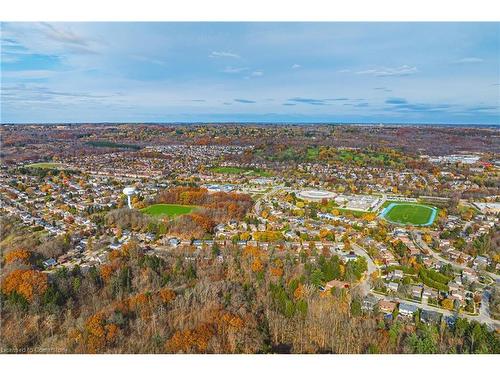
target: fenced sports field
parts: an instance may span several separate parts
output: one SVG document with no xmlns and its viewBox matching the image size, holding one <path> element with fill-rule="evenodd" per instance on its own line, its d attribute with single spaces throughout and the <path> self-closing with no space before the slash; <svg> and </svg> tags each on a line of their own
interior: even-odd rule
<svg viewBox="0 0 500 375">
<path fill-rule="evenodd" d="M 392 203 L 385 207 L 379 215 L 382 218 L 393 224 L 404 225 L 427 226 L 433 223 L 437 215 L 437 208 L 420 204 L 408 203 Z"/>
</svg>

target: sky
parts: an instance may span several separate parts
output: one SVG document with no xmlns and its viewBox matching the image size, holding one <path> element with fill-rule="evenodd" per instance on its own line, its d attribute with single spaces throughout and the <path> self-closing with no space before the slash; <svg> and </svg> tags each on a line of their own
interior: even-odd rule
<svg viewBox="0 0 500 375">
<path fill-rule="evenodd" d="M 119 23 L 1 23 L 1 123 L 130 122 L 303 122 L 500 124 L 500 23 Z"/>
</svg>

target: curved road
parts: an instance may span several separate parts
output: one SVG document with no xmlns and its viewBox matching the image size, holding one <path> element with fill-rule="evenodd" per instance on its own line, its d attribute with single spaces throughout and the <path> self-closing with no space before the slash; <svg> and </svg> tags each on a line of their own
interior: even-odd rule
<svg viewBox="0 0 500 375">
<path fill-rule="evenodd" d="M 489 291 L 485 290 L 482 297 L 481 307 L 478 315 L 470 315 L 462 313 L 458 313 L 418 302 L 405 300 L 395 297 L 390 297 L 374 293 L 371 293 L 371 288 L 369 284 L 369 275 L 378 270 L 380 270 L 365 250 L 360 246 L 356 244 L 352 244 L 352 248 L 355 253 L 360 256 L 364 256 L 367 260 L 368 268 L 368 274 L 366 278 L 361 282 L 360 287 L 364 296 L 370 293 L 380 300 L 381 299 L 389 301 L 395 301 L 413 305 L 419 308 L 434 311 L 443 314 L 443 316 L 449 316 L 465 318 L 471 320 L 477 321 L 482 324 L 486 324 L 491 329 L 495 329 L 500 326 L 500 322 L 491 318 L 489 311 L 489 298 L 490 296 Z M 453 265 L 453 263 L 440 257 L 435 257 L 438 259 Z M 465 268 L 464 265 L 458 268 Z M 433 254 L 432 250 L 429 250 L 431 254 Z"/>
<path fill-rule="evenodd" d="M 364 296 L 370 293 L 371 287 L 369 284 L 369 276 L 374 272 L 379 271 L 379 267 L 374 263 L 372 259 L 369 255 L 364 248 L 354 243 L 351 246 L 352 250 L 356 255 L 365 257 L 367 261 L 367 274 L 363 281 L 360 284 L 361 290 Z"/>
<path fill-rule="evenodd" d="M 420 232 L 413 232 L 414 236 L 414 241 L 417 246 L 426 251 L 436 259 L 444 263 L 447 263 L 458 269 L 465 269 L 469 267 L 463 265 L 446 259 L 441 256 L 441 255 L 437 253 L 423 241 Z M 497 283 L 500 283 L 500 276 L 490 272 L 484 271 L 482 271 L 490 277 Z"/>
</svg>

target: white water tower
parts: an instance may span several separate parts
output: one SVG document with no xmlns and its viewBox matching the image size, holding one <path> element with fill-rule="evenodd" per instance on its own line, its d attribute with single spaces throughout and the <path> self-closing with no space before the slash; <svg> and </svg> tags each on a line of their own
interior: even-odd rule
<svg viewBox="0 0 500 375">
<path fill-rule="evenodd" d="M 124 193 L 127 197 L 128 202 L 128 206 L 131 210 L 132 209 L 131 200 L 131 196 L 135 194 L 136 193 L 136 189 L 133 187 L 125 187 L 123 190 L 123 195 Z"/>
</svg>

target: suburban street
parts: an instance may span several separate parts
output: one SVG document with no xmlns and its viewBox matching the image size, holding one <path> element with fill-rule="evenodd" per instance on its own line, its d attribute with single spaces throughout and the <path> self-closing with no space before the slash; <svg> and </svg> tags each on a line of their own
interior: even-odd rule
<svg viewBox="0 0 500 375">
<path fill-rule="evenodd" d="M 413 234 L 414 241 L 417 246 L 426 251 L 436 259 L 444 263 L 450 264 L 454 267 L 462 270 L 463 269 L 468 268 L 462 264 L 457 263 L 446 259 L 441 256 L 441 255 L 437 253 L 423 241 L 422 237 L 420 232 L 415 231 Z M 493 279 L 496 283 L 500 283 L 500 276 L 490 272 L 484 271 L 483 272 Z"/>
<path fill-rule="evenodd" d="M 374 272 L 378 271 L 379 269 L 365 250 L 365 249 L 358 245 L 354 243 L 351 246 L 353 251 L 356 255 L 365 257 L 367 261 L 367 274 L 361 283 L 360 286 L 363 295 L 370 293 L 371 287 L 369 283 L 369 276 Z"/>
<path fill-rule="evenodd" d="M 380 300 L 383 299 L 389 301 L 395 301 L 399 303 L 403 303 L 415 306 L 422 309 L 433 311 L 443 314 L 443 316 L 466 318 L 467 319 L 477 321 L 482 324 L 486 324 L 489 328 L 493 330 L 500 326 L 500 322 L 491 318 L 489 314 L 489 304 L 487 299 L 483 293 L 483 298 L 481 310 L 479 315 L 470 315 L 456 312 L 439 308 L 429 305 L 396 297 L 389 297 L 381 295 L 376 293 L 371 294 Z"/>
<path fill-rule="evenodd" d="M 452 311 L 413 301 L 403 299 L 393 296 L 386 296 L 372 292 L 369 283 L 369 275 L 378 270 L 379 269 L 365 250 L 357 244 L 352 244 L 352 249 L 357 255 L 366 257 L 368 268 L 367 275 L 363 280 L 359 286 L 363 295 L 371 294 L 380 300 L 395 301 L 412 305 L 422 309 L 433 311 L 443 314 L 443 316 L 458 317 L 465 318 L 471 320 L 477 321 L 482 324 L 486 324 L 491 330 L 500 327 L 500 322 L 491 318 L 489 311 L 489 299 L 490 295 L 489 291 L 485 289 L 482 296 L 481 309 L 480 307 L 479 315 L 471 315 Z M 454 264 L 441 257 L 436 257 L 437 259 L 447 263 Z M 429 254 L 436 254 L 429 248 L 428 248 Z M 423 244 L 427 245 L 419 237 Z M 466 268 L 462 266 L 461 268 Z"/>
</svg>

